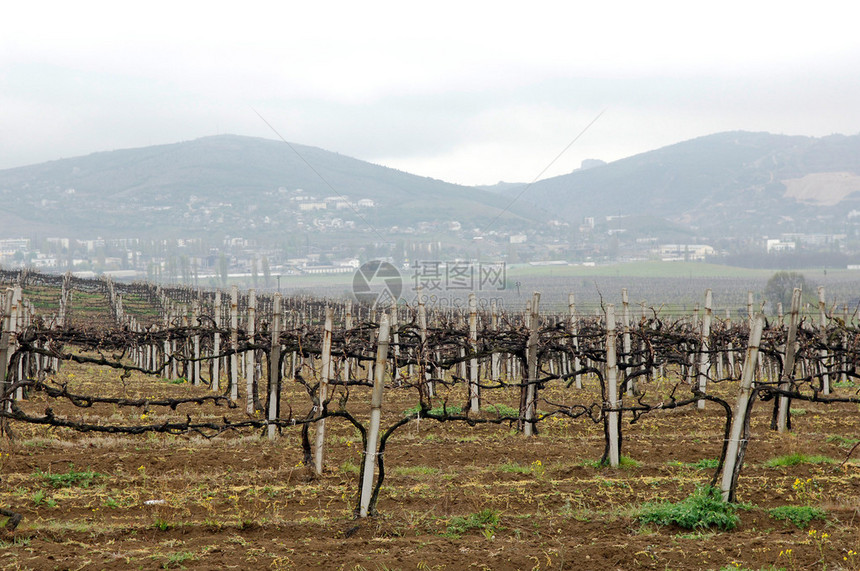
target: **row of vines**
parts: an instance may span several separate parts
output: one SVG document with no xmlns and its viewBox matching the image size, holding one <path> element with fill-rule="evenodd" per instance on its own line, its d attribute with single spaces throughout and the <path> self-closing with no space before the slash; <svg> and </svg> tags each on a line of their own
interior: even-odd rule
<svg viewBox="0 0 860 571">
<path fill-rule="evenodd" d="M 539 438 L 542 424 L 556 416 L 603 425 L 605 448 L 600 462 L 617 467 L 623 448 L 623 424 L 672 409 L 717 407 L 725 416 L 723 447 L 711 484 L 719 484 L 725 501 L 734 500 L 750 434 L 748 413 L 757 401 L 773 406 L 773 430 L 791 430 L 791 400 L 860 403 L 857 393 L 833 390 L 858 376 L 860 328 L 827 307 L 822 289 L 816 314 L 801 314 L 799 289 L 787 314 L 769 322 L 762 314 L 735 321 L 715 315 L 710 290 L 705 292 L 703 310 L 682 319 L 668 319 L 652 308 L 633 316 L 624 290 L 619 305 L 606 304 L 600 316 L 579 315 L 572 295 L 565 313 L 542 313 L 537 292 L 522 311 L 480 310 L 474 295 L 465 309 L 440 311 L 425 305 L 419 292 L 416 304 L 379 308 L 339 301 L 232 291 L 205 291 L 22 272 L 2 272 L 2 337 L 0 341 L 0 424 L 4 437 L 14 438 L 16 423 L 29 423 L 92 433 L 141 434 L 148 432 L 203 435 L 208 438 L 235 431 L 256 431 L 270 440 L 294 438 L 302 448 L 305 463 L 320 474 L 325 468 L 326 421 L 348 421 L 360 433 L 365 453 L 356 491 L 355 516 L 374 515 L 385 472 L 384 449 L 398 429 L 415 419 L 468 424 L 503 424 L 515 427 L 527 438 Z M 115 398 L 94 394 L 75 394 L 54 375 L 70 360 L 111 369 L 122 379 L 132 371 L 169 379 L 186 378 L 191 386 L 209 386 L 209 396 L 191 396 L 177 384 L 176 396 L 160 400 Z M 61 400 L 84 409 L 104 402 L 121 407 L 144 407 L 178 411 L 170 422 L 133 424 L 86 421 L 53 413 L 51 402 Z M 224 416 L 218 421 L 195 419 L 192 405 L 208 401 L 224 407 Z M 407 411 L 387 410 L 385 395 L 395 390 L 415 404 Z M 281 396 L 285 382 L 300 384 L 307 399 L 286 401 Z M 578 397 L 562 401 L 548 396 L 551 385 Z M 5 508 L 9 528 L 21 518 Z M 738 399 L 725 400 L 727 384 Z"/>
</svg>

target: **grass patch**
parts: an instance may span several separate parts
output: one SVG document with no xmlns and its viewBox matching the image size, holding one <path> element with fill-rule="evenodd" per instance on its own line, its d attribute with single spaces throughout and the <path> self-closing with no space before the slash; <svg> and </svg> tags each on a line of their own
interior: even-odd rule
<svg viewBox="0 0 860 571">
<path fill-rule="evenodd" d="M 392 471 L 395 475 L 408 476 L 412 477 L 428 475 L 434 475 L 440 472 L 440 469 L 427 466 L 407 466 L 405 467 L 395 467 Z"/>
<path fill-rule="evenodd" d="M 191 552 L 177 552 L 168 555 L 165 562 L 161 565 L 163 569 L 180 568 L 184 568 L 183 563 L 197 560 L 197 556 Z M 152 556 L 156 558 L 160 556 Z"/>
<path fill-rule="evenodd" d="M 457 539 L 469 531 L 478 530 L 489 539 L 494 535 L 500 524 L 500 517 L 498 511 L 490 509 L 485 509 L 478 512 L 464 516 L 457 516 L 452 518 L 446 528 L 446 532 L 441 535 Z"/>
<path fill-rule="evenodd" d="M 509 462 L 499 466 L 498 470 L 502 472 L 533 475 L 537 477 L 543 477 L 545 470 L 543 463 L 539 460 L 536 460 L 528 465 L 524 465 L 514 462 Z"/>
<path fill-rule="evenodd" d="M 456 415 L 462 413 L 462 407 L 454 405 L 450 406 L 434 407 L 427 412 L 432 415 L 442 416 L 446 414 L 449 415 Z M 420 404 L 403 411 L 403 415 L 408 416 L 418 415 L 421 410 Z"/>
<path fill-rule="evenodd" d="M 707 469 L 714 469 L 718 467 L 719 463 L 719 459 L 713 458 L 709 458 L 707 459 L 703 459 L 690 463 L 685 463 L 678 461 L 671 461 L 666 464 L 673 467 L 688 467 L 702 470 Z"/>
<path fill-rule="evenodd" d="M 854 446 L 857 442 L 860 442 L 860 439 L 852 438 L 845 437 L 840 435 L 832 435 L 827 437 L 826 442 L 836 444 L 843 448 L 850 448 Z"/>
<path fill-rule="evenodd" d="M 690 496 L 678 502 L 670 502 L 648 503 L 642 506 L 637 516 L 641 523 L 654 523 L 660 525 L 676 525 L 682 528 L 695 530 L 714 527 L 724 530 L 730 530 L 735 528 L 739 522 L 739 518 L 736 512 L 740 505 L 724 502 L 719 489 L 709 486 L 698 486 Z"/>
<path fill-rule="evenodd" d="M 346 460 L 346 461 L 342 463 L 339 467 L 339 472 L 347 474 L 355 474 L 355 475 L 359 474 L 360 470 L 359 466 L 350 460 Z"/>
<path fill-rule="evenodd" d="M 793 453 L 787 455 L 776 457 L 766 461 L 765 465 L 772 468 L 777 467 L 795 466 L 803 464 L 827 464 L 834 463 L 833 459 L 820 455 L 810 455 L 802 453 Z"/>
<path fill-rule="evenodd" d="M 15 547 L 22 547 L 27 546 L 31 543 L 31 538 L 20 536 L 15 536 L 9 541 L 4 540 L 0 540 L 0 550 Z"/>
<path fill-rule="evenodd" d="M 641 466 L 641 462 L 626 456 L 619 456 L 619 467 L 626 469 L 633 468 Z M 588 460 L 581 463 L 583 466 L 595 468 L 599 469 L 609 467 L 609 463 L 603 463 L 599 460 L 592 461 Z"/>
<path fill-rule="evenodd" d="M 506 462 L 508 463 L 501 464 L 498 469 L 501 472 L 523 474 L 531 474 L 532 470 L 530 466 L 521 464 L 514 462 Z"/>
<path fill-rule="evenodd" d="M 769 515 L 773 518 L 782 521 L 789 521 L 800 528 L 804 528 L 813 520 L 822 520 L 826 518 L 826 512 L 820 508 L 809 506 L 781 506 L 767 510 Z"/>
<path fill-rule="evenodd" d="M 76 487 L 88 488 L 91 483 L 97 478 L 104 476 L 91 470 L 79 471 L 75 470 L 73 465 L 70 465 L 69 471 L 65 473 L 52 474 L 43 472 L 39 469 L 35 473 L 36 476 L 41 478 L 54 488 Z"/>
<path fill-rule="evenodd" d="M 39 489 L 31 495 L 31 499 L 34 505 L 34 506 L 38 506 L 45 505 L 52 508 L 56 507 L 57 503 L 55 499 L 48 497 L 44 490 Z"/>
<path fill-rule="evenodd" d="M 719 458 L 709 458 L 707 459 L 702 459 L 689 465 L 693 466 L 692 467 L 703 470 L 706 469 L 714 469 L 718 467 L 719 463 Z"/>
<path fill-rule="evenodd" d="M 500 404 L 486 406 L 482 410 L 483 412 L 494 413 L 501 417 L 510 417 L 519 418 L 519 410 L 509 406 Z"/>
</svg>

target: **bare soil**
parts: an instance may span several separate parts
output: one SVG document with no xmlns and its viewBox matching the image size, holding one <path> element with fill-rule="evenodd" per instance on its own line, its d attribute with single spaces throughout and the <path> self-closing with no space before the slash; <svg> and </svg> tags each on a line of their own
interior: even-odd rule
<svg viewBox="0 0 860 571">
<path fill-rule="evenodd" d="M 860 546 L 860 465 L 846 459 L 860 431 L 858 406 L 795 403 L 793 432 L 781 435 L 769 430 L 770 403 L 756 403 L 750 443 L 739 485 L 740 525 L 733 531 L 643 525 L 635 516 L 644 503 L 682 499 L 714 476 L 714 468 L 696 468 L 696 462 L 718 458 L 723 438 L 723 413 L 719 407 L 653 412 L 634 424 L 624 423 L 622 455 L 634 461 L 617 470 L 596 466 L 604 447 L 602 427 L 586 419 L 548 419 L 539 425 L 540 435 L 527 439 L 507 425 L 478 426 L 415 419 L 394 434 L 386 451 L 386 475 L 376 518 L 354 519 L 361 440 L 355 428 L 340 419 L 327 420 L 326 473 L 317 477 L 301 464 L 300 429 L 289 428 L 273 443 L 257 432 L 227 433 L 209 439 L 196 435 L 94 435 L 13 423 L 14 440 L 0 440 L 0 505 L 24 514 L 24 522 L 0 541 L 0 569 L 365 569 L 369 570 L 426 569 L 858 569 Z M 244 413 L 212 405 L 182 405 L 177 412 L 100 405 L 84 409 L 36 395 L 23 406 L 37 414 L 50 405 L 56 414 L 106 424 L 148 424 L 192 415 L 196 419 L 246 418 Z M 117 372 L 69 365 L 57 376 L 78 393 L 146 397 L 208 394 L 208 389 L 137 376 L 121 383 Z M 825 509 L 826 517 L 803 528 L 771 517 L 769 508 L 807 504 Z M 386 394 L 384 426 L 393 422 L 415 403 L 415 394 L 392 390 Z M 769 468 L 766 461 L 792 453 L 824 456 L 833 462 Z M 593 403 L 597 390 L 592 381 L 582 390 L 553 388 L 553 400 Z M 295 416 L 306 415 L 309 400 L 294 384 L 285 388 L 285 411 L 292 405 Z M 90 481 L 56 488 L 48 475 L 95 473 Z M 361 420 L 368 416 L 365 395 L 353 394 L 349 409 Z M 737 386 L 720 387 L 729 403 Z M 461 404 L 466 394 L 452 394 L 449 402 Z"/>
</svg>

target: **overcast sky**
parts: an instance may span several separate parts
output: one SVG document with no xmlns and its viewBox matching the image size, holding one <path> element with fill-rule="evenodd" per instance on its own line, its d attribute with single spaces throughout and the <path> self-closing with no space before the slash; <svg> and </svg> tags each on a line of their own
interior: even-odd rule
<svg viewBox="0 0 860 571">
<path fill-rule="evenodd" d="M 176 142 L 221 133 L 277 138 L 255 110 L 290 142 L 311 145 L 417 174 L 464 184 L 532 181 L 602 111 L 606 111 L 541 178 L 572 171 L 586 158 L 614 160 L 713 132 L 743 130 L 814 136 L 860 133 L 860 42 L 854 2 L 688 1 L 494 2 L 354 2 L 193 2 L 189 1 L 105 2 L 4 2 L 0 24 L 0 169 L 106 150 Z"/>
</svg>

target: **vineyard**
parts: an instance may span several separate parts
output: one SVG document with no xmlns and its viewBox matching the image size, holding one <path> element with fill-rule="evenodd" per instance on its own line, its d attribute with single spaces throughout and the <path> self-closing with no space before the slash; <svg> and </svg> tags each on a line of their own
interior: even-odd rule
<svg viewBox="0 0 860 571">
<path fill-rule="evenodd" d="M 27 569 L 227 568 L 298 569 L 860 569 L 860 373 L 859 318 L 818 289 L 818 305 L 803 304 L 797 289 L 785 314 L 763 316 L 749 295 L 744 318 L 731 318 L 710 290 L 703 291 L 699 308 L 681 316 L 642 304 L 632 308 L 625 289 L 584 312 L 572 293 L 564 311 L 543 311 L 539 292 L 520 308 L 484 306 L 473 295 L 463 307 L 437 309 L 419 294 L 414 303 L 374 308 L 340 300 L 241 291 L 218 291 L 2 271 L 0 512 L 5 531 L 0 544 L 0 567 Z"/>
</svg>

